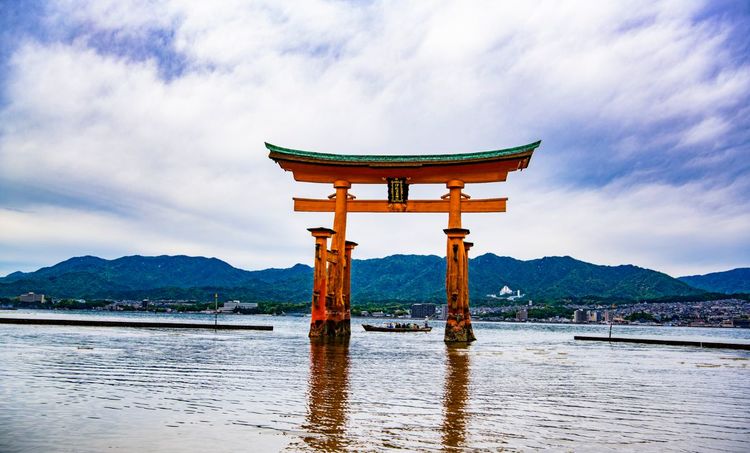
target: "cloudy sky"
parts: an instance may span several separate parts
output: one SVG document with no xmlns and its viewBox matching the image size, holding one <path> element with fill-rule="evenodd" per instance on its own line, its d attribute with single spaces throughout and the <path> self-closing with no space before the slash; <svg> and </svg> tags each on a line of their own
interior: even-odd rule
<svg viewBox="0 0 750 453">
<path fill-rule="evenodd" d="M 30 271 L 70 257 L 177 254 L 215 256 L 241 268 L 285 267 L 311 261 L 313 242 L 306 227 L 331 225 L 331 214 L 293 213 L 291 196 L 326 197 L 333 188 L 296 182 L 267 157 L 264 141 L 291 148 L 354 154 L 452 153 L 505 148 L 543 140 L 526 171 L 511 173 L 506 183 L 466 186 L 473 198 L 509 196 L 508 213 L 465 215 L 475 255 L 489 252 L 524 259 L 563 254 L 599 264 L 631 263 L 677 276 L 750 266 L 750 4 L 746 1 L 497 2 L 315 1 L 297 2 L 113 0 L 0 1 L 0 276 L 16 270 Z M 347 237 L 360 243 L 356 258 L 380 257 L 395 253 L 444 254 L 445 214 L 352 214 Z M 384 186 L 354 186 L 351 192 L 361 198 L 384 198 Z M 413 186 L 411 198 L 439 197 L 445 187 Z"/>
</svg>

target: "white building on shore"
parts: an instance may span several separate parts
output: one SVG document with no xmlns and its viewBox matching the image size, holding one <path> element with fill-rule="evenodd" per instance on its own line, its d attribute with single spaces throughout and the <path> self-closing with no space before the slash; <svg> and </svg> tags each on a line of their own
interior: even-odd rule
<svg viewBox="0 0 750 453">
<path fill-rule="evenodd" d="M 221 313 L 232 313 L 236 310 L 249 310 L 254 309 L 258 307 L 258 303 L 244 303 L 237 300 L 227 301 L 217 310 Z"/>
<path fill-rule="evenodd" d="M 20 302 L 29 303 L 45 303 L 45 294 L 36 294 L 33 292 L 27 292 L 27 293 L 20 295 L 18 298 Z"/>
</svg>

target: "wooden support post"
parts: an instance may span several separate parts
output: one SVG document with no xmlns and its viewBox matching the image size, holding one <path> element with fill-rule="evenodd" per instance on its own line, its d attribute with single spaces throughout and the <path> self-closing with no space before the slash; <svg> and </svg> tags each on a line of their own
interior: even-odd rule
<svg viewBox="0 0 750 453">
<path fill-rule="evenodd" d="M 308 229 L 315 238 L 314 276 L 313 285 L 311 316 L 311 322 L 309 336 L 314 337 L 321 336 L 327 319 L 326 302 L 328 294 L 328 239 L 336 232 L 331 229 L 320 227 Z"/>
<path fill-rule="evenodd" d="M 336 260 L 328 263 L 328 292 L 325 299 L 326 313 L 325 323 L 320 336 L 331 337 L 350 337 L 350 318 L 345 316 L 344 287 L 345 276 L 344 267 L 345 266 L 347 209 L 348 190 L 352 185 L 346 180 L 337 180 L 334 184 L 336 191 L 335 197 L 334 232 L 331 242 L 331 254 L 336 255 Z"/>
<path fill-rule="evenodd" d="M 345 250 L 347 215 L 348 188 L 351 188 L 351 184 L 347 181 L 343 180 L 337 180 L 334 184 L 334 188 L 336 189 L 335 200 L 335 211 L 333 228 L 336 232 L 332 241 L 332 250 Z"/>
<path fill-rule="evenodd" d="M 449 228 L 444 230 L 447 236 L 446 271 L 446 289 L 448 312 L 444 338 L 444 342 L 470 342 L 475 340 L 470 320 L 468 290 L 468 262 L 464 240 L 469 231 L 461 228 Z"/>
<path fill-rule="evenodd" d="M 470 320 L 470 309 L 469 311 L 470 303 L 469 280 L 469 260 L 468 253 L 471 247 L 473 247 L 473 242 L 469 242 L 464 240 L 463 243 L 465 253 L 463 255 L 464 259 L 463 264 L 463 274 L 464 291 L 466 296 L 465 311 L 465 319 Z"/>
<path fill-rule="evenodd" d="M 445 184 L 449 190 L 449 210 L 448 229 L 443 230 L 447 234 L 446 273 L 446 286 L 448 313 L 444 338 L 445 342 L 470 342 L 475 340 L 469 314 L 468 267 L 467 251 L 471 244 L 467 247 L 464 242 L 465 236 L 469 234 L 469 230 L 461 229 L 461 210 L 462 190 L 464 186 L 464 182 L 460 180 L 450 180 Z"/>
<path fill-rule="evenodd" d="M 351 241 L 346 241 L 345 244 L 346 254 L 345 252 L 344 273 L 343 298 L 344 300 L 344 316 L 345 320 L 350 321 L 351 317 L 351 258 L 353 249 L 359 244 Z"/>
<path fill-rule="evenodd" d="M 461 228 L 461 191 L 464 187 L 463 181 L 457 180 L 450 180 L 446 185 L 449 190 L 449 215 L 448 228 Z"/>
</svg>

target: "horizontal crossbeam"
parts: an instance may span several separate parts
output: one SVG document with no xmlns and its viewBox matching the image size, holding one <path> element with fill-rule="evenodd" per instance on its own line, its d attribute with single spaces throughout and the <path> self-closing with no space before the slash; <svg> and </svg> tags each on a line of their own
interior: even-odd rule
<svg viewBox="0 0 750 453">
<path fill-rule="evenodd" d="M 397 212 L 420 213 L 449 213 L 449 200 L 410 200 L 406 203 L 390 203 L 386 200 L 347 200 L 347 212 L 374 213 Z M 494 198 L 492 199 L 478 199 L 462 200 L 460 204 L 462 213 L 506 212 L 507 198 Z M 294 198 L 294 210 L 298 212 L 335 212 L 335 200 L 321 199 Z"/>
</svg>

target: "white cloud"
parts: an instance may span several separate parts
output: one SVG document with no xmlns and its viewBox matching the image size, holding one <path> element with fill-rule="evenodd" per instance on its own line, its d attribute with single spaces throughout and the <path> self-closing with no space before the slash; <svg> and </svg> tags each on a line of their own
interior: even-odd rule
<svg viewBox="0 0 750 453">
<path fill-rule="evenodd" d="M 726 181 L 672 182 L 665 168 L 648 166 L 654 152 L 692 163 L 735 158 L 739 151 L 717 148 L 709 157 L 703 148 L 722 135 L 743 130 L 735 110 L 749 97 L 750 71 L 728 50 L 729 25 L 695 20 L 701 3 L 524 3 L 514 7 L 499 3 L 317 2 L 293 5 L 275 2 L 138 2 L 127 8 L 120 2 L 60 2 L 52 6 L 51 24 L 78 30 L 83 38 L 67 43 L 29 43 L 16 50 L 6 91 L 9 103 L 0 114 L 0 183 L 33 193 L 49 190 L 57 195 L 5 204 L 28 212 L 0 210 L 0 228 L 13 227 L 0 241 L 7 262 L 23 262 L 23 255 L 42 248 L 59 250 L 56 259 L 75 254 L 180 253 L 217 256 L 247 269 L 309 261 L 310 240 L 304 227 L 330 223 L 329 215 L 292 214 L 291 195 L 325 196 L 331 188 L 296 184 L 268 158 L 262 142 L 323 151 L 389 153 L 458 152 L 518 145 L 542 138 L 545 143 L 526 172 L 512 175 L 507 184 L 467 188 L 473 196 L 513 194 L 507 215 L 470 218 L 478 253 L 489 251 L 527 258 L 560 253 L 604 263 L 632 262 L 677 273 L 710 271 L 742 264 L 748 247 L 746 212 L 725 208 L 747 198 L 748 189 Z M 400 252 L 443 254 L 443 216 L 386 217 L 353 215 L 349 227 L 361 258 Z M 125 58 L 86 47 L 97 29 L 135 36 L 154 28 L 171 28 L 176 51 L 185 56 L 186 72 L 168 82 L 160 76 L 157 59 Z M 608 170 L 585 167 L 589 156 L 599 165 L 612 165 L 619 179 L 569 185 L 576 175 Z M 382 196 L 382 188 L 354 187 L 358 195 Z M 445 188 L 414 188 L 426 194 L 441 195 Z"/>
<path fill-rule="evenodd" d="M 681 141 L 681 145 L 710 144 L 725 134 L 731 127 L 731 125 L 723 119 L 715 117 L 709 117 L 702 120 L 697 124 L 688 130 L 683 136 Z"/>
</svg>

